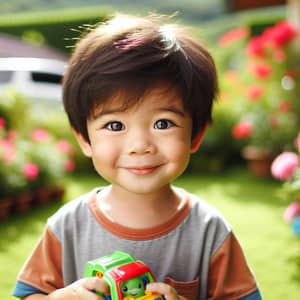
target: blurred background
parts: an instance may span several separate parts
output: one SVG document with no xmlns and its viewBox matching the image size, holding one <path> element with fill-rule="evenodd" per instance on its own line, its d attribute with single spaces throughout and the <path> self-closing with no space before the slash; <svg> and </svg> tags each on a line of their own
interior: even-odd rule
<svg viewBox="0 0 300 300">
<path fill-rule="evenodd" d="M 107 20 L 115 11 L 144 15 L 151 13 L 174 15 L 173 21 L 190 26 L 194 32 L 210 49 L 215 59 L 219 75 L 220 94 L 214 106 L 214 123 L 209 129 L 200 150 L 192 156 L 190 164 L 184 176 L 176 182 L 202 197 L 220 209 L 228 218 L 240 237 L 255 271 L 266 299 L 298 299 L 300 292 L 300 171 L 299 160 L 300 138 L 299 132 L 300 116 L 300 0 L 163 0 L 109 0 L 72 0 L 12 0 L 0 2 L 0 237 L 0 299 L 13 299 L 9 296 L 17 273 L 42 230 L 44 222 L 59 206 L 91 188 L 106 183 L 97 177 L 91 162 L 82 155 L 74 139 L 62 107 L 61 96 L 61 80 L 74 45 L 83 32 L 95 24 Z"/>
</svg>

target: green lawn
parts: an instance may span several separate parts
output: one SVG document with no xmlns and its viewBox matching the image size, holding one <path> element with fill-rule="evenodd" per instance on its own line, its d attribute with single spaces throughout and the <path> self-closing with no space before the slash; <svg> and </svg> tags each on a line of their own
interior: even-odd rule
<svg viewBox="0 0 300 300">
<path fill-rule="evenodd" d="M 300 240 L 292 236 L 290 229 L 282 220 L 282 213 L 286 205 L 278 200 L 277 195 L 280 185 L 276 182 L 269 180 L 259 180 L 252 177 L 242 170 L 234 170 L 220 175 L 211 175 L 205 176 L 185 175 L 175 183 L 186 188 L 202 197 L 222 211 L 232 225 L 243 246 L 247 256 L 255 272 L 265 300 L 294 300 L 299 299 L 300 291 L 300 268 L 299 264 L 300 248 Z M 50 215 L 59 207 L 60 203 L 54 203 L 49 206 L 35 209 L 25 216 L 11 218 L 8 222 L 0 224 L 0 300 L 14 299 L 10 295 L 17 273 L 42 231 L 46 218 Z M 67 179 L 67 191 L 65 199 L 70 199 L 95 186 L 104 184 L 95 177 L 79 177 Z"/>
</svg>

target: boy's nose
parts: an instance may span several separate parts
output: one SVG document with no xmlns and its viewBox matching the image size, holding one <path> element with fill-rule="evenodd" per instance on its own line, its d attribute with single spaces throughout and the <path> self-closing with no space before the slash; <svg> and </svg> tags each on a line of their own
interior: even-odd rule
<svg viewBox="0 0 300 300">
<path fill-rule="evenodd" d="M 127 146 L 127 150 L 128 154 L 132 155 L 133 154 L 149 154 L 154 153 L 156 148 L 154 143 L 150 135 L 146 134 L 141 131 L 132 134 L 131 137 L 128 142 Z"/>
</svg>

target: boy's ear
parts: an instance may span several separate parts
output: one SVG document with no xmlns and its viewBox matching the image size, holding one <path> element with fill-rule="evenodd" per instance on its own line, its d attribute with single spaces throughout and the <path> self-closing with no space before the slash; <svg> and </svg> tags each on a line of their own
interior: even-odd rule
<svg viewBox="0 0 300 300">
<path fill-rule="evenodd" d="M 209 125 L 210 124 L 206 123 L 202 130 L 194 137 L 191 143 L 190 153 L 195 153 L 199 148 L 202 142 Z"/>
<path fill-rule="evenodd" d="M 73 131 L 73 132 L 78 143 L 81 149 L 85 156 L 90 157 L 92 156 L 92 151 L 90 143 L 82 136 L 82 134 L 74 130 Z"/>
</svg>

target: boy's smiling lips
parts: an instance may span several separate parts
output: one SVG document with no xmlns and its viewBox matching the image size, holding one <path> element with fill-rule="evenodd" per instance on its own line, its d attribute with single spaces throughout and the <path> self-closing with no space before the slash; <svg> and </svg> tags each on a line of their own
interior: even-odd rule
<svg viewBox="0 0 300 300">
<path fill-rule="evenodd" d="M 128 161 L 120 161 L 118 165 L 118 168 L 123 169 L 127 171 L 136 175 L 148 175 L 152 173 L 165 164 L 167 162 L 161 157 L 156 157 L 151 159 L 144 157 L 143 158 L 127 160 Z"/>
<path fill-rule="evenodd" d="M 136 175 L 147 175 L 152 173 L 161 166 L 159 165 L 157 166 L 153 166 L 137 167 L 127 167 L 123 168 L 125 169 L 132 173 Z"/>
</svg>

